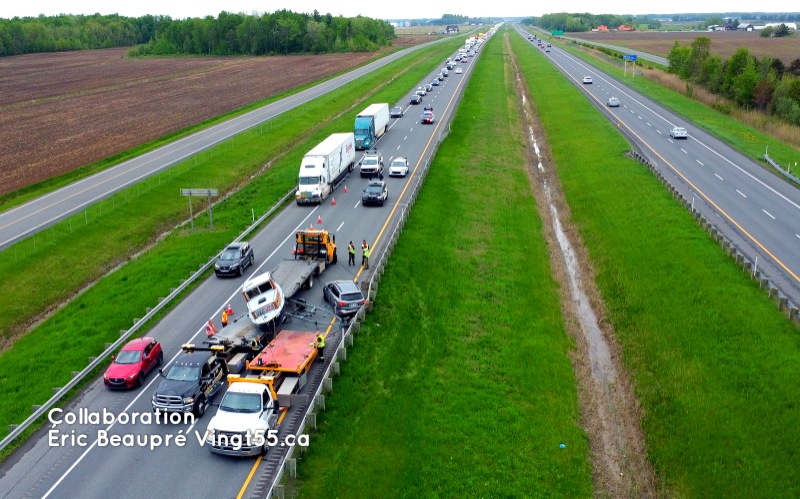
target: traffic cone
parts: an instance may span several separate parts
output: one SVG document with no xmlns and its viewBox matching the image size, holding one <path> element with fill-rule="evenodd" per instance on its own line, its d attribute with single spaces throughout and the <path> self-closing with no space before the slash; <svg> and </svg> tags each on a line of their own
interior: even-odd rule
<svg viewBox="0 0 800 499">
<path fill-rule="evenodd" d="M 321 215 L 318 215 L 317 223 L 320 224 L 322 224 L 323 220 L 322 222 Z"/>
<path fill-rule="evenodd" d="M 332 198 L 332 200 L 331 205 L 333 206 L 337 205 L 336 204 L 335 198 Z"/>
<path fill-rule="evenodd" d="M 348 192 L 347 186 L 345 184 L 343 192 L 346 193 Z"/>
</svg>

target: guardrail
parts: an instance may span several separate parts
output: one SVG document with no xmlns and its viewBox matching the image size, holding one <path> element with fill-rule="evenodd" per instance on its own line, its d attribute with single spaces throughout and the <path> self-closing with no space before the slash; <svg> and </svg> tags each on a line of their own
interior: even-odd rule
<svg viewBox="0 0 800 499">
<path fill-rule="evenodd" d="M 687 199 L 655 166 L 646 156 L 636 149 L 630 149 L 629 155 L 650 169 L 654 175 L 668 190 L 692 215 L 696 220 L 717 242 L 727 254 L 733 258 L 742 271 L 746 272 L 752 279 L 758 281 L 760 289 L 765 290 L 769 298 L 774 300 L 779 310 L 785 312 L 789 320 L 796 323 L 800 321 L 800 308 L 789 300 L 774 283 L 764 276 L 758 269 L 758 259 L 752 260 L 730 239 L 726 237 L 720 229 L 694 206 L 694 200 Z"/>
<path fill-rule="evenodd" d="M 784 169 L 777 163 L 769 157 L 766 151 L 763 158 L 776 170 L 782 174 L 782 175 L 796 183 L 800 184 L 800 178 L 797 177 L 791 174 L 790 168 Z"/>
<path fill-rule="evenodd" d="M 120 338 L 105 349 L 99 356 L 90 358 L 90 364 L 75 375 L 64 387 L 54 388 L 55 393 L 49 400 L 42 405 L 34 406 L 32 415 L 17 425 L 10 425 L 10 432 L 0 443 L 0 452 L 12 442 L 37 420 L 42 417 L 71 390 L 99 366 L 130 337 L 141 329 L 146 323 L 163 309 L 176 297 L 213 266 L 221 251 L 204 264 L 187 279 L 181 282 L 180 286 L 172 290 L 168 296 L 160 300 L 156 306 L 148 310 L 144 317 L 135 319 L 134 324 L 130 329 L 121 331 Z M 296 190 L 293 186 L 278 202 L 243 231 L 233 242 L 238 242 L 246 237 L 257 228 L 286 202 L 289 197 L 293 195 Z"/>
</svg>

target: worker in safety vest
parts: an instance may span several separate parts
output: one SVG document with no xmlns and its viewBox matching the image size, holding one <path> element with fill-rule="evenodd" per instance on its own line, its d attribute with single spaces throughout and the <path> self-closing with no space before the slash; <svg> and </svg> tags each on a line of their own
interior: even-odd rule
<svg viewBox="0 0 800 499">
<path fill-rule="evenodd" d="M 362 260 L 362 266 L 365 268 L 369 268 L 369 259 L 371 251 L 369 247 L 368 246 L 363 249 Z"/>
<path fill-rule="evenodd" d="M 206 325 L 206 329 L 207 337 L 211 337 L 215 335 L 217 331 L 213 323 L 212 319 L 209 319 L 209 320 Z"/>
<path fill-rule="evenodd" d="M 348 247 L 348 266 L 354 266 L 355 264 L 355 248 L 352 241 L 350 241 Z"/>
<path fill-rule="evenodd" d="M 315 341 L 314 345 L 317 350 L 317 356 L 321 362 L 325 362 L 324 352 L 325 344 L 325 339 L 322 334 L 318 334 Z"/>
<path fill-rule="evenodd" d="M 222 326 L 223 328 L 227 326 L 228 324 L 228 314 L 226 309 L 223 309 L 221 316 L 221 320 Z"/>
</svg>

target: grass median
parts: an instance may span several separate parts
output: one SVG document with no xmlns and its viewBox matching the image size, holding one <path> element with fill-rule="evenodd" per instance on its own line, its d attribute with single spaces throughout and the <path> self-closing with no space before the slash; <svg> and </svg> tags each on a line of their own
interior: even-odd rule
<svg viewBox="0 0 800 499">
<path fill-rule="evenodd" d="M 411 54 L 370 75 L 295 110 L 280 119 L 256 127 L 140 183 L 39 234 L 0 253 L 0 306 L 7 312 L 0 317 L 0 330 L 13 346 L 0 353 L 0 389 L 15 403 L 0 404 L 0 436 L 7 434 L 9 424 L 22 422 L 30 413 L 31 406 L 45 402 L 52 394 L 51 388 L 64 385 L 73 372 L 86 367 L 88 357 L 97 355 L 138 317 L 213 255 L 217 253 L 259 214 L 265 211 L 296 183 L 297 167 L 303 154 L 331 133 L 351 130 L 355 113 L 368 102 L 395 102 L 458 46 L 455 40 Z M 187 200 L 178 194 L 180 187 L 208 186 L 235 193 L 214 206 L 214 231 L 209 231 L 208 214 L 195 219 L 196 230 L 172 229 L 188 216 Z M 19 327 L 37 314 L 69 298 L 70 302 L 26 335 Z M 154 242 L 160 233 L 169 234 L 131 262 L 132 255 Z M 97 283 L 72 299 L 78 290 L 97 279 Z M 197 324 L 187 324 L 187 330 L 201 327 L 202 317 Z M 263 165 L 276 158 L 271 167 L 261 172 Z M 204 208 L 205 200 L 198 200 L 196 210 Z M 103 277 L 106 272 L 121 264 L 121 268 Z M 58 352 L 59 362 L 52 362 L 53 352 Z M 42 372 L 42 361 L 48 364 L 46 375 Z"/>
<path fill-rule="evenodd" d="M 508 62 L 504 57 L 500 33 L 484 45 L 446 140 L 440 147 L 382 279 L 379 299 L 357 336 L 319 424 L 320 431 L 298 468 L 299 478 L 293 492 L 302 497 L 591 497 L 591 474 L 586 437 L 580 426 L 576 387 L 569 356 L 574 347 L 562 322 L 558 288 L 551 275 L 549 257 L 527 173 L 518 103 Z"/>
<path fill-rule="evenodd" d="M 800 460 L 795 447 L 800 438 L 795 404 L 800 392 L 793 380 L 800 376 L 800 341 L 796 330 L 766 296 L 646 169 L 623 156 L 625 142 L 608 120 L 543 56 L 520 37 L 514 35 L 513 44 L 543 125 L 573 218 L 593 261 L 598 283 L 609 310 L 609 317 L 623 348 L 625 365 L 631 371 L 642 410 L 649 457 L 657 472 L 662 496 L 671 497 L 800 497 Z"/>
</svg>

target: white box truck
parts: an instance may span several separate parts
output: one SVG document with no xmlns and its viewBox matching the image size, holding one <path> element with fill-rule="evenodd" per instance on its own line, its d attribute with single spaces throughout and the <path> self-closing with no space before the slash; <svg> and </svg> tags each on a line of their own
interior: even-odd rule
<svg viewBox="0 0 800 499">
<path fill-rule="evenodd" d="M 357 115 L 354 126 L 356 148 L 360 150 L 368 150 L 374 148 L 377 141 L 388 129 L 390 118 L 389 106 L 388 103 L 376 103 L 369 106 Z"/>
<path fill-rule="evenodd" d="M 330 136 L 310 151 L 303 157 L 300 167 L 296 200 L 297 204 L 322 203 L 333 190 L 338 182 L 353 170 L 355 161 L 355 145 L 353 133 L 337 133 Z"/>
</svg>

